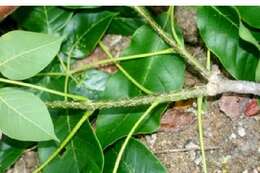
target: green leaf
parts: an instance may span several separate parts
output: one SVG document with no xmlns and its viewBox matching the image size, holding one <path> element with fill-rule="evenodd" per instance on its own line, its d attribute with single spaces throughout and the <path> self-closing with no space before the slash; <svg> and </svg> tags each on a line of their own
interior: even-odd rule
<svg viewBox="0 0 260 173">
<path fill-rule="evenodd" d="M 255 78 L 256 82 L 260 82 L 260 61 L 259 59 L 256 71 L 256 77 Z"/>
<path fill-rule="evenodd" d="M 23 153 L 26 145 L 20 145 L 20 142 L 18 145 L 18 142 L 7 138 L 3 138 L 5 139 L 1 139 L 0 146 L 0 173 L 5 173 L 7 169 L 9 169 L 15 162 Z"/>
<path fill-rule="evenodd" d="M 105 86 L 109 76 L 110 75 L 106 73 L 101 71 L 95 70 L 89 70 L 82 74 L 81 78 L 77 84 L 74 80 L 71 80 L 70 83 L 70 93 L 76 94 L 77 95 L 81 95 L 86 97 L 92 100 L 96 100 L 101 97 L 100 96 L 101 92 L 102 92 L 105 90 Z"/>
<path fill-rule="evenodd" d="M 239 39 L 239 20 L 238 16 L 236 12 L 233 8 L 229 7 L 202 7 L 198 9 L 197 21 L 201 36 L 204 41 L 209 49 L 217 56 L 225 68 L 234 78 L 242 80 L 255 80 L 255 73 L 258 60 L 259 52 L 250 44 L 244 41 Z"/>
<path fill-rule="evenodd" d="M 258 6 L 238 6 L 237 8 L 239 11 L 240 15 L 243 20 L 244 21 L 248 24 L 253 27 L 258 28 L 260 29 L 260 15 L 259 10 L 260 12 L 260 7 Z"/>
<path fill-rule="evenodd" d="M 121 63 L 124 69 L 138 82 L 146 88 L 154 92 L 167 92 L 181 89 L 183 85 L 184 73 L 184 63 L 180 57 L 174 54 L 170 55 L 163 55 L 135 60 L 131 60 Z M 147 108 L 146 106 L 135 108 L 123 108 L 103 110 L 101 112 L 98 116 L 96 124 L 96 132 L 102 146 L 104 148 L 116 141 L 124 136 L 126 136 L 134 124 Z M 163 41 L 152 29 L 145 25 L 139 28 L 132 37 L 131 45 L 124 51 L 123 55 L 129 55 L 156 51 L 164 49 L 169 47 Z M 106 100 L 113 99 L 130 98 L 136 96 L 142 95 L 141 91 L 139 90 L 119 71 L 108 80 L 107 85 L 102 98 Z M 160 105 L 151 115 L 135 133 L 150 133 L 155 131 L 160 126 L 160 115 L 165 109 L 165 105 Z"/>
<path fill-rule="evenodd" d="M 50 89 L 62 92 L 64 92 L 64 88 L 65 76 L 56 76 L 46 75 L 43 73 L 59 73 L 64 72 L 62 68 L 58 59 L 54 59 L 54 61 L 46 67 L 42 73 L 43 75 L 36 76 L 25 81 L 28 83 L 34 84 L 35 85 L 44 87 Z M 56 95 L 51 93 L 33 89 L 27 89 L 31 92 L 32 92 L 39 97 L 42 101 L 46 102 L 47 101 L 51 101 L 64 100 L 64 96 L 62 96 Z M 57 109 L 51 109 L 48 111 L 57 111 Z"/>
<path fill-rule="evenodd" d="M 66 26 L 64 30 L 64 35 L 66 35 L 66 41 L 63 46 L 62 48 L 63 52 L 67 54 L 68 56 L 71 52 L 71 56 L 77 58 L 82 58 L 91 53 L 106 31 L 112 19 L 115 15 L 115 13 L 104 11 L 105 12 L 93 13 L 79 13 L 74 16 Z M 72 48 L 72 53 L 71 51 Z"/>
<path fill-rule="evenodd" d="M 137 140 L 133 139 L 131 139 L 128 144 L 119 166 L 118 173 L 134 173 L 132 172 L 141 173 L 152 173 L 150 172 L 159 173 L 166 173 L 167 171 L 166 169 L 160 162 L 149 150 L 146 146 Z M 113 167 L 118 153 L 123 142 L 123 140 L 121 140 L 114 145 L 105 152 L 105 165 L 104 170 L 106 170 L 106 173 L 112 173 Z"/>
<path fill-rule="evenodd" d="M 251 43 L 255 46 L 256 46 L 256 47 L 260 52 L 260 45 L 256 39 L 252 34 L 248 28 L 246 28 L 242 22 L 240 22 L 239 33 L 240 37 L 246 41 L 250 42 Z"/>
<path fill-rule="evenodd" d="M 101 173 L 103 169 L 104 160 L 102 150 L 93 130 L 89 122 L 84 123 L 68 145 L 66 147 L 63 153 L 55 158 L 51 163 L 46 166 L 43 172 L 46 173 L 62 172 L 63 173 L 79 173 L 86 172 Z M 55 130 L 60 140 L 63 140 L 71 130 L 81 117 L 79 114 L 74 114 L 71 116 L 59 116 L 55 117 Z M 45 161 L 49 156 L 59 145 L 51 141 L 47 142 L 43 142 L 39 144 L 38 152 L 39 154 L 40 162 Z"/>
<path fill-rule="evenodd" d="M 71 18 L 73 14 L 73 13 L 62 9 L 58 7 L 51 6 L 31 7 L 27 7 L 21 7 L 13 14 L 13 18 L 17 21 L 19 25 L 28 30 L 36 32 L 40 32 L 52 34 L 57 34 L 61 32 L 62 30 L 67 24 Z"/>
<path fill-rule="evenodd" d="M 53 126 L 52 121 L 48 112 L 47 108 L 43 102 L 39 98 L 32 94 L 28 92 L 13 88 L 6 87 L 0 89 L 0 107 L 1 105 L 0 114 L 0 129 L 3 133 L 11 138 L 24 141 L 42 141 L 54 139 L 54 140 L 58 140 L 55 135 Z"/>
<path fill-rule="evenodd" d="M 138 29 L 142 24 L 143 26 L 144 22 L 142 19 L 136 18 L 131 18 L 119 17 L 115 17 L 112 21 L 110 26 L 108 30 L 108 33 L 114 34 L 125 35 L 130 35 L 134 33 L 136 29 Z"/>
<path fill-rule="evenodd" d="M 17 80 L 21 80 L 29 78 L 35 75 L 46 67 L 53 59 L 58 52 L 59 51 L 62 40 L 61 38 L 56 37 L 44 34 L 24 31 L 15 30 L 17 31 L 12 31 L 5 34 L 0 38 L 0 72 L 6 77 L 10 79 Z"/>
</svg>

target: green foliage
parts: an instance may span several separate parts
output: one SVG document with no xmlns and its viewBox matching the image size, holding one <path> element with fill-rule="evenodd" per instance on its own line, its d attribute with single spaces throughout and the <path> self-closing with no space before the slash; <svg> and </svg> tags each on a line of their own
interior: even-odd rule
<svg viewBox="0 0 260 173">
<path fill-rule="evenodd" d="M 70 143 L 66 146 L 65 151 L 52 162 L 48 165 L 44 171 L 44 173 L 60 172 L 69 173 L 73 172 L 77 173 L 86 172 L 102 172 L 103 168 L 103 156 L 101 148 L 99 143 L 89 122 L 86 122 L 79 130 Z M 60 115 L 54 118 L 54 121 L 56 133 L 59 139 L 62 140 L 65 138 L 77 122 L 81 117 L 81 114 L 75 112 L 65 116 Z M 45 161 L 49 156 L 60 144 L 50 141 L 48 142 L 43 142 L 39 144 L 39 156 L 41 162 Z"/>
<path fill-rule="evenodd" d="M 241 7 L 243 6 L 238 6 L 237 8 L 239 11 L 241 17 L 243 21 L 244 21 L 253 27 L 258 28 L 260 29 L 260 15 L 259 10 L 260 12 L 260 7 L 258 6 L 249 6 L 245 7 L 247 6 Z"/>
<path fill-rule="evenodd" d="M 13 14 L 13 18 L 18 22 L 20 26 L 27 30 L 36 32 L 40 32 L 52 34 L 60 34 L 62 30 L 67 24 L 71 18 L 73 14 L 73 13 L 62 9 L 58 7 L 44 6 L 40 7 L 21 7 Z"/>
<path fill-rule="evenodd" d="M 76 82 L 73 80 L 70 81 L 70 91 L 71 93 L 81 95 L 86 97 L 92 100 L 96 100 L 100 98 L 101 93 L 105 90 L 107 79 L 108 81 L 109 76 L 107 73 L 97 70 L 89 70 L 82 74 L 78 82 Z"/>
<path fill-rule="evenodd" d="M 160 173 L 165 173 L 167 172 L 165 167 L 161 165 L 160 161 L 150 152 L 148 148 L 143 145 L 145 144 L 143 144 L 137 140 L 133 139 L 131 139 L 128 144 L 124 155 L 121 163 L 118 170 L 118 173 L 129 173 L 136 172 L 149 173 L 153 172 Z M 106 173 L 112 173 L 114 163 L 123 141 L 121 140 L 112 147 L 114 148 L 105 152 L 105 163 L 104 170 L 106 170 Z"/>
<path fill-rule="evenodd" d="M 116 160 L 121 159 L 117 173 L 146 172 L 166 173 L 166 169 L 154 155 L 139 141 L 132 135 L 153 133 L 159 128 L 161 115 L 167 108 L 169 104 L 160 104 L 154 109 L 148 109 L 149 105 L 124 108 L 120 107 L 108 109 L 96 110 L 88 120 L 84 119 L 83 113 L 77 110 L 47 109 L 45 102 L 51 102 L 59 100 L 76 101 L 86 98 L 86 103 L 93 101 L 105 101 L 125 99 L 131 99 L 138 96 L 146 96 L 150 94 L 162 94 L 182 90 L 184 83 L 185 64 L 182 57 L 188 56 L 184 53 L 180 55 L 172 51 L 181 52 L 171 48 L 163 39 L 162 33 L 157 32 L 142 18 L 130 7 L 87 7 L 81 6 L 49 7 L 20 7 L 11 17 L 16 21 L 17 27 L 4 34 L 0 37 L 0 71 L 3 77 L 9 79 L 0 78 L 0 130 L 4 135 L 0 145 L 0 172 L 5 172 L 23 153 L 27 148 L 35 146 L 39 156 L 40 164 L 44 164 L 42 172 L 47 173 L 61 172 L 66 173 L 103 173 L 109 173 L 113 171 Z M 199 32 L 208 49 L 214 53 L 227 72 L 236 79 L 260 81 L 259 43 L 260 39 L 259 14 L 259 7 L 198 7 L 197 21 Z M 125 60 L 118 62 L 117 67 L 121 66 L 116 73 L 109 74 L 97 68 L 84 71 L 68 71 L 78 60 L 91 54 L 106 34 L 119 34 L 131 37 L 131 44 L 121 53 L 122 57 L 128 56 Z M 174 19 L 174 8 L 170 7 L 168 11 L 154 18 L 158 25 L 166 32 L 166 36 L 176 44 L 179 50 L 186 50 L 182 33 Z M 144 53 L 149 54 L 158 52 L 169 49 L 165 53 L 133 59 L 131 55 L 139 56 Z M 120 158 L 117 153 L 121 151 L 126 135 L 130 140 Z M 62 150 L 52 157 L 54 152 L 59 150 L 62 145 Z M 81 122 L 75 135 L 73 130 Z M 70 134 L 72 138 L 66 144 L 66 139 Z M 35 143 L 27 143 L 23 141 L 32 141 Z M 10 84 L 18 86 L 12 88 Z M 142 121 L 141 116 L 146 115 Z M 12 18 L 6 18 L 7 22 Z M 14 80 L 26 80 L 21 82 Z M 103 60 L 102 65 L 106 65 Z M 93 63 L 88 67 L 93 67 Z M 138 127 L 137 122 L 141 122 Z"/>
<path fill-rule="evenodd" d="M 104 11 L 105 12 L 93 13 L 79 13 L 73 16 L 73 17 L 70 21 L 66 26 L 63 33 L 66 37 L 66 41 L 62 47 L 62 51 L 68 55 L 77 58 L 82 58 L 91 53 L 98 43 L 104 34 L 113 18 L 115 15 L 115 13 Z"/>
<path fill-rule="evenodd" d="M 19 80 L 26 79 L 32 77 L 38 73 L 46 67 L 53 59 L 58 52 L 59 51 L 62 40 L 61 38 L 44 34 L 24 31 L 16 30 L 18 31 L 12 31 L 5 34 L 0 38 L 0 72 L 6 77 L 10 79 Z"/>
<path fill-rule="evenodd" d="M 125 36 L 133 34 L 137 28 L 138 28 L 144 24 L 144 21 L 142 19 L 136 18 L 117 17 L 116 17 L 114 17 L 111 23 L 109 28 L 108 33 L 114 34 L 127 35 Z"/>
<path fill-rule="evenodd" d="M 255 80 L 255 76 L 256 68 L 259 56 L 259 52 L 247 43 L 242 41 L 239 36 L 239 18 L 236 12 L 233 8 L 229 7 L 202 7 L 198 9 L 198 25 L 201 35 L 207 46 L 219 59 L 225 68 L 231 75 L 237 79 L 246 80 Z"/>
<path fill-rule="evenodd" d="M 28 92 L 13 88 L 0 88 L 0 107 L 1 105 L 0 114 L 0 128 L 2 132 L 12 138 L 25 141 L 40 141 L 53 139 L 58 140 L 54 133 L 54 130 L 51 119 L 46 106 L 39 98 Z"/>
<path fill-rule="evenodd" d="M 2 139 L 1 138 L 0 147 L 0 173 L 4 173 L 8 168 L 12 166 L 15 162 L 23 153 L 26 147 L 28 147 L 28 146 L 27 142 L 26 144 L 22 143 L 18 143 L 17 141 L 6 138 Z"/>
<path fill-rule="evenodd" d="M 127 61 L 122 63 L 122 67 L 139 83 L 146 88 L 154 92 L 167 92 L 180 89 L 182 88 L 184 76 L 184 62 L 176 55 L 161 55 L 144 59 Z M 135 109 L 131 108 L 131 110 L 127 108 L 102 111 L 97 120 L 97 135 L 103 147 L 110 145 L 118 139 L 128 134 L 131 128 L 145 110 L 145 107 Z M 142 53 L 152 52 L 163 49 L 168 47 L 158 35 L 151 29 L 145 25 L 138 29 L 132 37 L 131 44 L 123 53 L 123 55 L 141 54 Z M 111 99 L 130 98 L 135 96 L 142 95 L 142 92 L 139 90 L 119 71 L 108 80 L 106 89 L 103 94 L 103 99 L 107 100 Z M 138 129 L 137 133 L 150 133 L 155 131 L 159 127 L 160 115 L 163 111 L 165 106 L 159 106 L 157 109 L 150 118 L 146 120 L 143 126 Z"/>
</svg>

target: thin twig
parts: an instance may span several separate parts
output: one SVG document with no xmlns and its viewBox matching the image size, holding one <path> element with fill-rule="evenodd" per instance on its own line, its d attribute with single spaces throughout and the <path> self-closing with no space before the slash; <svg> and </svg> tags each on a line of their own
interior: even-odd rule
<svg viewBox="0 0 260 173">
<path fill-rule="evenodd" d="M 174 50 L 178 53 L 183 56 L 183 58 L 197 70 L 205 79 L 209 79 L 210 75 L 210 72 L 194 57 L 184 48 L 181 46 L 177 45 L 175 41 L 170 37 L 168 33 L 167 33 L 157 24 L 144 7 L 136 6 L 134 7 L 133 7 L 147 22 L 159 35 L 164 41 L 174 48 Z"/>
<path fill-rule="evenodd" d="M 175 149 L 171 149 L 160 151 L 156 151 L 153 153 L 158 154 L 166 154 L 180 152 L 187 152 L 200 150 L 200 147 L 195 147 L 193 148 L 187 148 Z M 214 147 L 207 147 L 206 146 L 205 151 L 210 150 L 217 150 L 220 148 L 218 147 L 212 146 Z"/>
<path fill-rule="evenodd" d="M 118 107 L 130 107 L 142 105 L 147 105 L 152 103 L 157 100 L 161 103 L 177 101 L 182 100 L 204 96 L 215 96 L 215 95 L 227 92 L 231 92 L 245 94 L 252 94 L 260 97 L 260 83 L 245 81 L 230 80 L 220 77 L 217 73 L 215 77 L 214 74 L 210 79 L 209 83 L 205 85 L 199 86 L 194 87 L 189 89 L 184 89 L 177 92 L 173 92 L 154 95 L 140 96 L 132 98 L 129 98 L 118 100 L 99 101 L 95 102 L 71 102 L 57 101 L 45 103 L 51 108 L 61 108 L 82 109 L 91 110 L 96 109 L 100 109 Z"/>
<path fill-rule="evenodd" d="M 90 64 L 86 64 L 81 66 L 78 68 L 71 70 L 70 74 L 71 73 L 73 74 L 76 73 L 81 72 L 89 69 L 101 66 L 109 65 L 113 63 L 119 62 L 120 61 L 124 61 L 138 59 L 144 58 L 148 57 L 148 58 L 159 55 L 162 55 L 175 53 L 173 49 L 171 48 L 167 48 L 169 49 L 166 49 L 158 51 L 146 53 L 133 55 L 119 57 L 111 59 L 99 60 L 101 61 L 94 62 Z"/>
</svg>

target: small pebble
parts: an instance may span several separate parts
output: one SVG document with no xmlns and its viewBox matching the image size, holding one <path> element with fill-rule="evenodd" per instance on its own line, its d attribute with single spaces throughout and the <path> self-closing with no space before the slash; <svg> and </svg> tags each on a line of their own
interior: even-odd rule
<svg viewBox="0 0 260 173">
<path fill-rule="evenodd" d="M 240 137 L 244 137 L 246 134 L 245 129 L 243 127 L 239 127 L 238 130 L 238 134 Z"/>
<path fill-rule="evenodd" d="M 150 146 L 150 147 L 154 148 L 153 147 L 156 141 L 157 137 L 157 135 L 155 134 L 151 134 L 153 135 L 146 135 L 145 138 L 147 142 Z"/>
<path fill-rule="evenodd" d="M 188 141 L 188 142 L 185 146 L 186 150 L 187 149 L 199 148 L 200 147 L 192 142 L 193 141 Z"/>
<path fill-rule="evenodd" d="M 195 151 L 191 151 L 190 153 L 189 151 L 189 157 L 193 162 L 196 158 L 196 152 Z"/>
<path fill-rule="evenodd" d="M 235 139 L 236 139 L 237 135 L 236 137 L 236 134 L 232 133 L 229 138 L 230 140 Z"/>
<path fill-rule="evenodd" d="M 241 173 L 248 173 L 248 170 L 245 170 Z"/>
<path fill-rule="evenodd" d="M 198 157 L 194 160 L 194 163 L 197 165 L 199 165 L 202 159 L 200 156 Z"/>
</svg>

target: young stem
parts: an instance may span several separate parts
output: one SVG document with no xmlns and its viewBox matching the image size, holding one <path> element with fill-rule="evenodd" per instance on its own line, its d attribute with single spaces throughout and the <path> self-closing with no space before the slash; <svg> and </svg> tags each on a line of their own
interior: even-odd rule
<svg viewBox="0 0 260 173">
<path fill-rule="evenodd" d="M 71 70 L 72 75 L 73 74 L 76 73 L 89 69 L 94 68 L 96 67 L 105 65 L 118 62 L 120 61 L 124 61 L 136 59 L 150 57 L 160 55 L 170 54 L 175 53 L 173 49 L 171 48 L 167 48 L 169 49 L 166 49 L 159 51 L 148 53 L 134 55 L 118 57 L 119 58 L 107 59 L 103 60 L 89 64 L 84 65 L 81 67 L 77 69 Z"/>
<path fill-rule="evenodd" d="M 10 84 L 22 86 L 27 87 L 34 89 L 35 89 L 46 92 L 57 95 L 61 96 L 65 96 L 73 99 L 78 100 L 86 101 L 86 98 L 82 96 L 76 95 L 68 94 L 54 90 L 49 89 L 44 87 L 31 84 L 22 82 L 21 81 L 17 81 L 1 78 L 0 77 L 0 82 Z"/>
<path fill-rule="evenodd" d="M 115 63 L 115 64 L 120 71 L 124 74 L 129 81 L 130 81 L 137 87 L 142 91 L 147 94 L 152 94 L 153 92 L 147 89 L 135 80 L 121 65 L 116 62 Z M 101 42 L 99 44 L 100 46 L 103 50 L 108 56 L 110 59 L 114 59 L 111 53 L 109 52 L 107 47 Z"/>
<path fill-rule="evenodd" d="M 177 44 L 179 47 L 183 47 L 182 43 L 179 39 L 176 32 L 175 25 L 174 12 L 174 8 L 172 5 L 170 8 L 169 6 L 170 17 L 171 15 L 170 19 L 171 17 L 171 23 L 170 21 L 171 25 L 171 28 L 172 34 L 177 43 Z"/>
<path fill-rule="evenodd" d="M 169 36 L 169 34 L 164 31 L 152 18 L 149 14 L 144 7 L 140 7 L 136 6 L 133 8 L 146 20 L 148 24 L 150 24 L 152 28 L 156 31 L 163 40 L 171 46 L 173 47 L 176 52 L 183 56 L 183 58 L 197 70 L 200 72 L 200 73 L 205 79 L 209 79 L 210 75 L 210 72 L 195 58 L 184 48 L 177 45 L 175 41 Z"/>
<path fill-rule="evenodd" d="M 93 112 L 91 111 L 87 111 L 78 122 L 74 127 L 67 137 L 64 140 L 61 144 L 51 155 L 52 156 L 49 156 L 47 160 L 42 164 L 34 171 L 32 172 L 34 173 L 38 173 L 52 161 L 60 152 L 68 143 L 76 133 L 85 121 L 90 117 Z"/>
<path fill-rule="evenodd" d="M 159 103 L 160 102 L 154 102 L 145 112 L 137 121 L 132 128 L 128 134 L 121 147 L 116 159 L 115 164 L 113 169 L 113 173 L 117 173 L 118 168 L 124 152 L 128 143 L 130 139 L 133 135 L 136 130 L 141 124 L 146 117 L 147 119 L 147 117 L 150 113 Z"/>
<path fill-rule="evenodd" d="M 142 105 L 148 105 L 156 101 L 161 102 L 159 103 L 168 102 L 183 100 L 200 96 L 206 96 L 207 94 L 207 86 L 205 85 L 203 86 L 198 86 L 191 89 L 184 89 L 178 92 L 167 93 L 155 95 L 142 96 L 136 97 L 129 99 L 113 100 L 107 101 L 87 102 L 66 102 L 62 101 L 46 102 L 46 105 L 50 107 L 51 108 L 62 108 L 66 109 L 67 108 L 89 110 L 101 109 L 117 107 L 130 107 Z"/>
<path fill-rule="evenodd" d="M 198 105 L 197 112 L 198 125 L 199 137 L 200 147 L 202 159 L 203 171 L 205 173 L 207 173 L 207 165 L 205 151 L 204 143 L 203 132 L 202 114 L 202 107 L 203 97 L 198 97 L 197 100 L 197 107 Z"/>
</svg>

